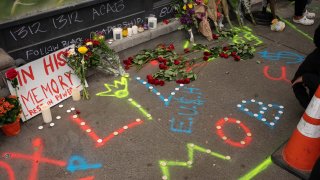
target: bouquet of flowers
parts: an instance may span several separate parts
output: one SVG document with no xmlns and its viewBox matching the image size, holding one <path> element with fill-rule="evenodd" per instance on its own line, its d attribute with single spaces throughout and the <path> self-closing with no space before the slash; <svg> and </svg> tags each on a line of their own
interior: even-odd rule
<svg viewBox="0 0 320 180">
<path fill-rule="evenodd" d="M 21 107 L 20 105 L 17 97 L 12 95 L 5 98 L 3 97 L 0 98 L 0 126 L 7 124 L 10 124 L 16 121 L 19 116 L 21 112 Z"/>
<path fill-rule="evenodd" d="M 64 54 L 66 61 L 71 68 L 81 81 L 82 87 L 83 85 L 83 90 L 82 95 L 84 99 L 89 99 L 89 94 L 86 85 L 86 75 L 89 68 L 95 68 L 109 74 L 119 75 L 123 75 L 125 72 L 122 67 L 119 58 L 112 49 L 110 49 L 105 41 L 105 36 L 101 33 L 91 33 L 91 38 L 84 41 L 78 45 L 74 48 L 67 50 Z"/>
<path fill-rule="evenodd" d="M 193 0 L 188 1 L 190 2 L 178 0 L 174 3 L 175 15 L 178 19 L 179 18 L 181 25 L 179 28 L 180 29 L 184 29 L 189 30 L 193 28 L 191 27 L 196 27 L 198 30 L 198 24 L 197 17 L 195 13 L 194 7 L 193 3 L 194 4 Z"/>
</svg>

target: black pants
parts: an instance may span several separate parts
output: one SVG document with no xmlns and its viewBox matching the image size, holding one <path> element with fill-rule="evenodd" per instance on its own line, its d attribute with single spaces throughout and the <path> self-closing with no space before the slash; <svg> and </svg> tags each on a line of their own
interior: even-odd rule
<svg viewBox="0 0 320 180">
<path fill-rule="evenodd" d="M 307 5 L 308 0 L 295 0 L 295 16 L 302 16 L 305 11 L 306 3 Z"/>
<path fill-rule="evenodd" d="M 292 87 L 295 95 L 301 105 L 306 109 L 309 103 L 317 89 L 320 83 L 320 78 L 318 75 L 314 74 L 304 74 L 303 77 L 303 83 L 298 83 L 296 84 Z"/>
</svg>

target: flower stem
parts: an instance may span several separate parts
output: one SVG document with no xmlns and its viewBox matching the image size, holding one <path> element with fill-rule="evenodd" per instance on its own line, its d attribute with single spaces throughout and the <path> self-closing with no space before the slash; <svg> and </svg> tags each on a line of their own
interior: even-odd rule
<svg viewBox="0 0 320 180">
<path fill-rule="evenodd" d="M 22 115 L 23 113 L 24 120 L 26 120 L 26 117 L 23 110 L 22 111 L 22 106 L 19 100 L 18 92 L 17 91 L 17 87 L 13 88 L 15 89 L 15 93 L 18 99 L 18 102 L 21 107 Z"/>
</svg>

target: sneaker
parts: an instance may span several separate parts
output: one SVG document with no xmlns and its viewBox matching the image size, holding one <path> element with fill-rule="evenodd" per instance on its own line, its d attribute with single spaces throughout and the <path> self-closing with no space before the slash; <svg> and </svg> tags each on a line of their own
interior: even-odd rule
<svg viewBox="0 0 320 180">
<path fill-rule="evenodd" d="M 304 15 L 301 19 L 297 20 L 293 18 L 293 22 L 300 24 L 306 25 L 310 25 L 314 24 L 314 20 L 310 19 L 309 19 L 305 16 Z"/>
<path fill-rule="evenodd" d="M 310 19 L 314 19 L 316 15 L 316 14 L 312 12 L 308 12 L 307 9 L 303 15 Z"/>
</svg>

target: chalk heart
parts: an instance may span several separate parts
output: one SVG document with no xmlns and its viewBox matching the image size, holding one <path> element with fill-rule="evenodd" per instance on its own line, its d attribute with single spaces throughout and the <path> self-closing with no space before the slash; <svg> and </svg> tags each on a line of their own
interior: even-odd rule
<svg viewBox="0 0 320 180">
<path fill-rule="evenodd" d="M 279 121 L 280 117 L 282 116 L 284 107 L 281 105 L 273 104 L 269 104 L 265 105 L 263 102 L 259 101 L 259 102 L 253 99 L 247 101 L 243 99 L 242 103 L 237 105 L 238 108 L 245 113 L 251 117 L 253 117 L 261 121 L 265 124 L 271 128 L 274 128 L 275 124 Z M 272 120 L 266 118 L 266 115 L 270 109 L 276 109 L 276 112 Z M 250 104 L 256 104 L 259 106 L 259 110 L 258 112 L 254 112 L 247 108 L 247 106 Z"/>
</svg>

